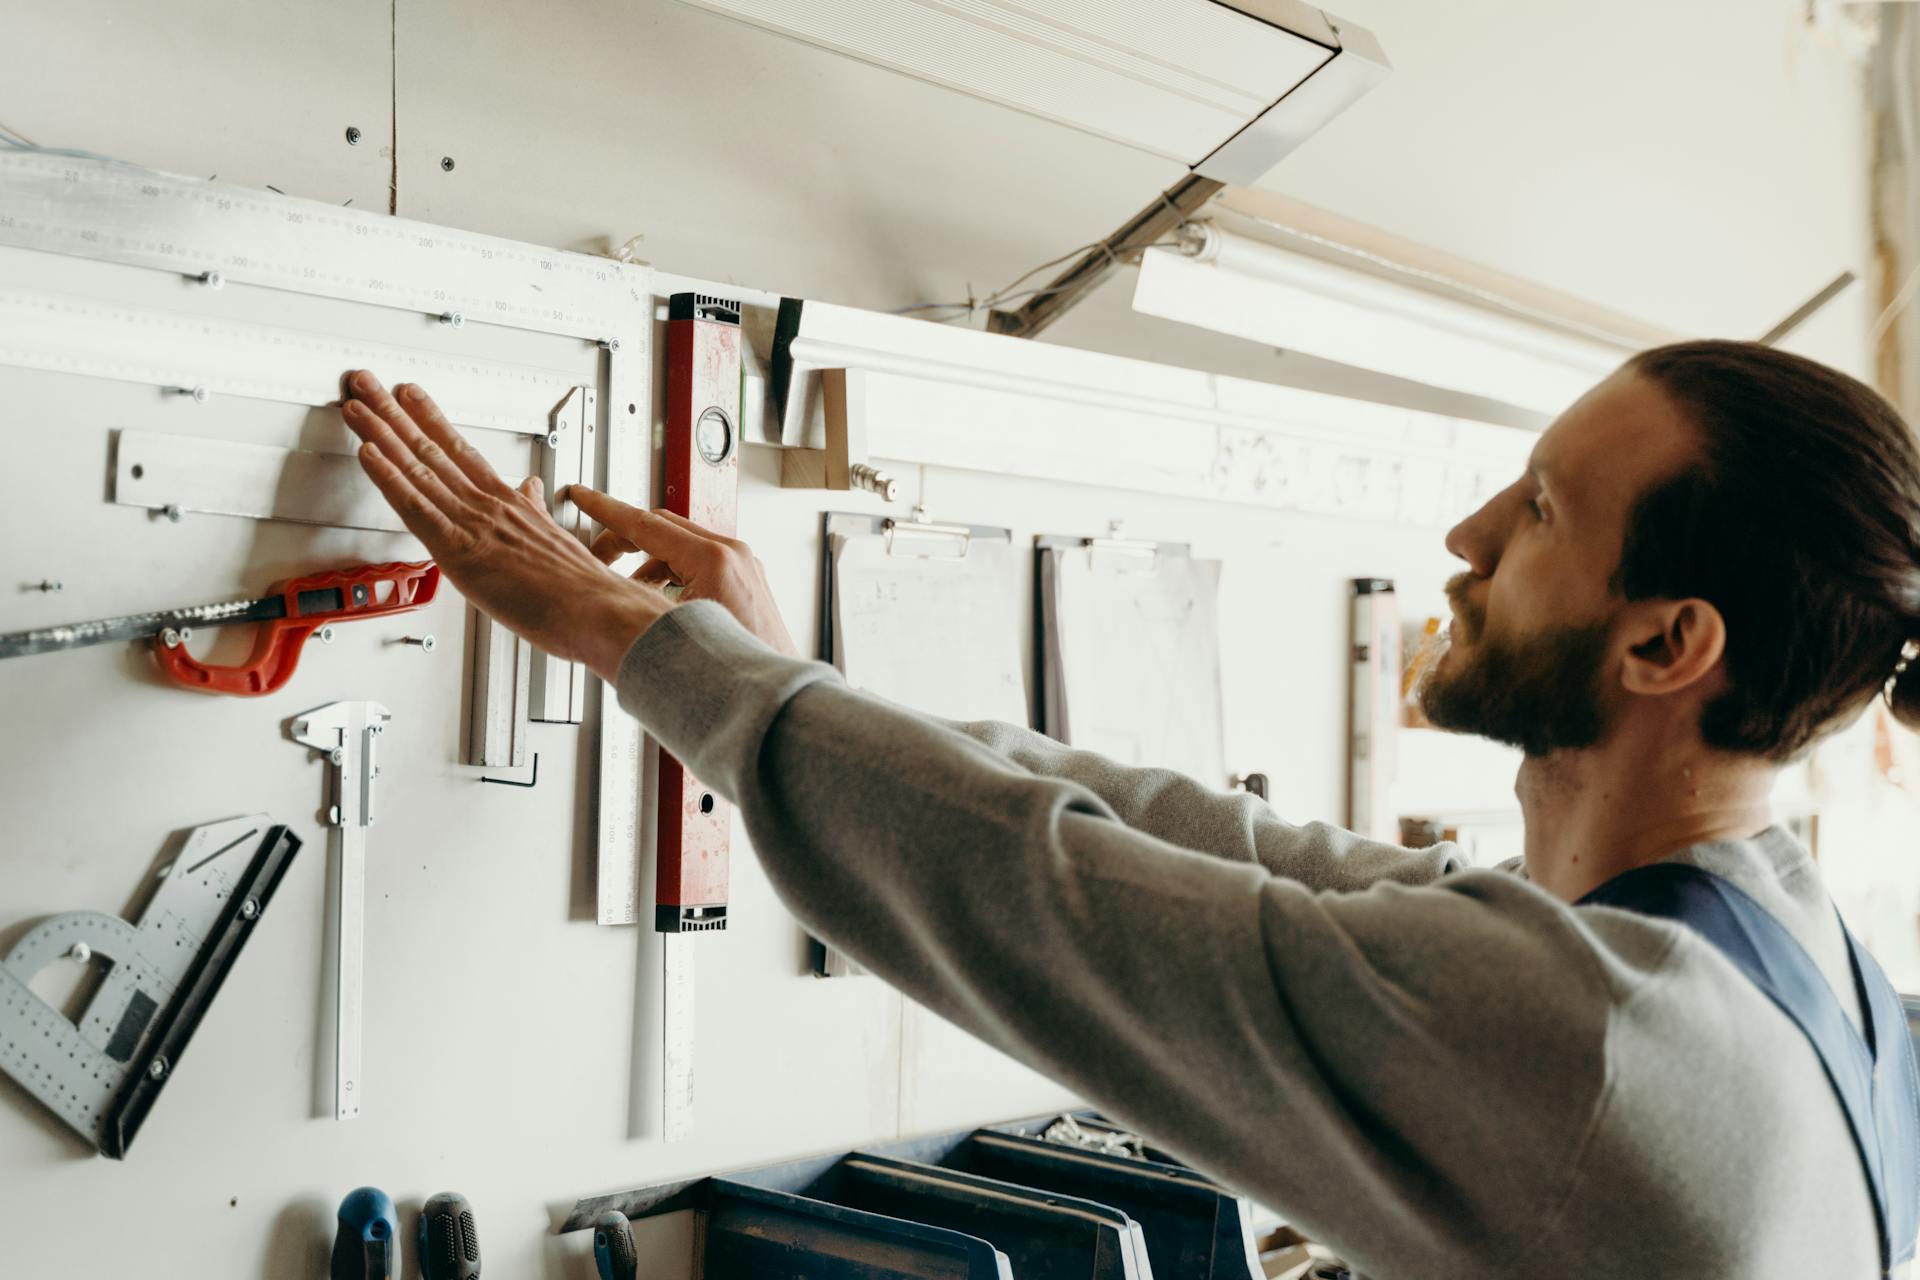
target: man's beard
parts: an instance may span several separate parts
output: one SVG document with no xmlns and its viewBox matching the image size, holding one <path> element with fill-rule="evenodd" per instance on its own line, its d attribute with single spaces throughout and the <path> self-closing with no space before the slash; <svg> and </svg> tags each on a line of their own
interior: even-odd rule
<svg viewBox="0 0 1920 1280">
<path fill-rule="evenodd" d="M 1600 671 L 1611 631 L 1607 623 L 1554 627 L 1522 638 L 1487 634 L 1485 613 L 1466 599 L 1467 575 L 1459 575 L 1447 585 L 1463 637 L 1475 643 L 1473 654 L 1455 653 L 1456 669 L 1442 673 L 1437 666 L 1429 670 L 1420 690 L 1420 706 L 1435 727 L 1483 736 L 1519 748 L 1531 757 L 1595 746 L 1605 735 L 1610 721 L 1601 697 Z"/>
</svg>

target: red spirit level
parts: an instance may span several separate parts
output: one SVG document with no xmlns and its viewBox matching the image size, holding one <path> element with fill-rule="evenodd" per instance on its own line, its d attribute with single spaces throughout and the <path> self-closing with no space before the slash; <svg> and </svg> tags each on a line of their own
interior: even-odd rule
<svg viewBox="0 0 1920 1280">
<path fill-rule="evenodd" d="M 739 303 L 694 293 L 671 295 L 667 330 L 666 423 L 664 446 L 665 507 L 717 533 L 731 537 L 737 525 L 741 336 Z M 690 774 L 680 762 L 662 751 L 659 764 L 659 819 L 655 928 L 662 932 L 705 931 L 725 928 L 729 869 L 730 807 Z"/>
</svg>

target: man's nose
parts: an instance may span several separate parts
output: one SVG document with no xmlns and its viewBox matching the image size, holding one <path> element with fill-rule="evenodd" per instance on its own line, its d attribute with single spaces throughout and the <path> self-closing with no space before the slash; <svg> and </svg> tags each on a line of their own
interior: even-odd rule
<svg viewBox="0 0 1920 1280">
<path fill-rule="evenodd" d="M 1491 576 L 1499 556 L 1499 543 L 1493 512 L 1499 501 L 1497 496 L 1453 527 L 1446 536 L 1444 545 L 1451 554 L 1466 562 L 1471 572 L 1478 577 Z"/>
</svg>

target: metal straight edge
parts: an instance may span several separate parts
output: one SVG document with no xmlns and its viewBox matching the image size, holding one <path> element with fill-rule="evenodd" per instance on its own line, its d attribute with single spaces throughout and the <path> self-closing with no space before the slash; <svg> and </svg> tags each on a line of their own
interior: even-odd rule
<svg viewBox="0 0 1920 1280">
<path fill-rule="evenodd" d="M 587 520 L 565 495 L 567 487 L 584 481 L 590 473 L 598 397 L 591 387 L 575 386 L 550 415 L 548 435 L 540 449 L 540 473 L 551 515 L 566 532 L 585 538 Z M 584 665 L 562 661 L 536 649 L 532 656 L 530 718 L 545 723 L 579 724 L 584 718 Z"/>
<path fill-rule="evenodd" d="M 598 680 L 596 819 L 596 921 L 603 925 L 634 925 L 642 922 L 642 866 L 647 850 L 647 824 L 643 822 L 647 754 L 641 725 L 620 707 L 615 687 Z M 617 499 L 642 508 L 652 506 L 652 428 L 654 407 L 652 385 L 653 289 L 650 271 L 635 294 L 630 322 L 623 327 L 620 347 L 607 353 L 606 391 L 600 403 L 602 429 L 599 457 L 583 457 L 583 476 L 598 466 L 602 490 Z"/>
<path fill-rule="evenodd" d="M 167 509 L 317 525 L 404 533 L 407 529 L 388 503 L 366 480 L 357 460 L 352 454 L 332 454 L 217 439 L 122 429 L 116 432 L 112 501 L 156 512 Z"/>
<path fill-rule="evenodd" d="M 532 646 L 513 632 L 477 609 L 472 610 L 474 634 L 472 653 L 473 673 L 467 763 L 472 766 L 494 768 L 521 768 L 527 763 Z"/>
<path fill-rule="evenodd" d="M 662 1136 L 667 1143 L 685 1140 L 692 1132 L 694 1113 L 695 942 L 696 934 L 664 933 L 660 935 L 662 948 L 662 1004 L 663 1062 L 662 1085 Z"/>
<path fill-rule="evenodd" d="M 349 821 L 337 828 L 339 925 L 336 964 L 336 1002 L 335 1111 L 337 1120 L 357 1119 L 362 1103 L 361 1078 L 364 994 L 365 886 L 366 828 Z"/>
<path fill-rule="evenodd" d="M 598 340 L 612 338 L 633 297 L 636 268 L 602 257 L 567 252 L 215 181 L 180 176 L 114 161 L 0 150 L 0 244 L 182 273 L 184 278 L 253 285 L 414 310 L 436 317 L 451 311 L 484 323 Z"/>
</svg>

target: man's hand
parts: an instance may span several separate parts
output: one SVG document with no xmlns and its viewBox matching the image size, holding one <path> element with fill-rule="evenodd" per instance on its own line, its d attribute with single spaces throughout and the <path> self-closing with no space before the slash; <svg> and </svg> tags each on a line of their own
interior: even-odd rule
<svg viewBox="0 0 1920 1280">
<path fill-rule="evenodd" d="M 799 656 L 771 594 L 762 565 L 746 543 L 715 533 L 674 512 L 640 510 L 582 485 L 573 485 L 568 493 L 579 509 L 604 527 L 591 546 L 594 557 L 608 564 L 629 553 L 642 552 L 651 556 L 633 576 L 637 582 L 657 587 L 672 585 L 681 587 L 681 600 L 713 599 L 723 604 L 755 635 L 777 651 L 792 656 Z"/>
<path fill-rule="evenodd" d="M 366 472 L 459 591 L 478 607 L 553 656 L 582 662 L 610 682 L 630 645 L 674 604 L 658 586 L 673 578 L 687 585 L 687 595 L 718 599 L 767 640 L 790 654 L 793 650 L 752 557 L 743 545 L 626 506 L 591 490 L 577 490 L 581 510 L 620 531 L 612 542 L 603 532 L 601 544 L 648 550 L 657 556 L 632 581 L 609 572 L 603 562 L 618 555 L 597 555 L 551 520 L 537 477 L 516 488 L 507 484 L 461 436 L 421 388 L 403 383 L 391 395 L 370 372 L 348 374 L 343 418 L 364 443 L 358 454 Z"/>
</svg>

